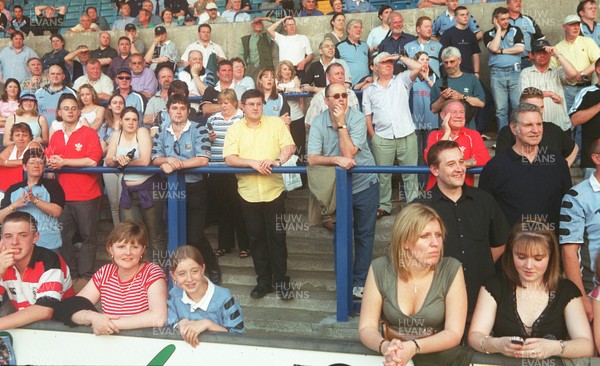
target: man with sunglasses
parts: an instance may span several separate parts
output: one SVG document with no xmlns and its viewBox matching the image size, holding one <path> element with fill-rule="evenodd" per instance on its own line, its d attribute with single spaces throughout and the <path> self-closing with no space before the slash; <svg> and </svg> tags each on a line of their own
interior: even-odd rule
<svg viewBox="0 0 600 366">
<path fill-rule="evenodd" d="M 316 117 L 311 126 L 307 150 L 309 165 L 339 166 L 345 169 L 349 169 L 355 166 L 375 165 L 375 161 L 368 144 L 366 119 L 364 115 L 356 109 L 348 107 L 348 94 L 345 85 L 341 83 L 332 83 L 325 88 L 325 99 L 328 109 Z M 352 181 L 352 203 L 353 207 L 355 256 L 353 274 L 353 295 L 357 298 L 362 298 L 364 286 L 372 255 L 379 195 L 379 183 L 377 174 L 366 173 L 364 174 L 353 174 Z"/>
<path fill-rule="evenodd" d="M 152 161 L 154 166 L 160 167 L 165 174 L 169 174 L 177 170 L 206 166 L 210 160 L 211 152 L 211 145 L 206 126 L 195 123 L 189 120 L 190 106 L 188 98 L 180 94 L 172 94 L 167 103 L 167 109 L 170 121 L 166 128 L 160 128 L 154 138 L 152 152 Z M 218 285 L 221 281 L 221 271 L 211 246 L 204 233 L 204 229 L 207 212 L 207 176 L 201 173 L 185 174 L 186 190 L 186 196 L 187 242 L 200 250 L 206 263 L 206 272 L 210 281 Z"/>
<path fill-rule="evenodd" d="M 152 97 L 158 91 L 158 82 L 154 72 L 145 66 L 143 55 L 134 53 L 130 56 L 129 67 L 132 73 L 132 80 L 131 85 L 134 91 L 138 92 L 148 99 Z"/>
<path fill-rule="evenodd" d="M 386 52 L 380 52 L 373 62 L 374 69 L 380 77 L 366 88 L 363 95 L 363 111 L 366 116 L 367 132 L 372 144 L 373 154 L 377 165 L 384 166 L 394 165 L 396 159 L 400 165 L 414 166 L 418 165 L 418 148 L 415 127 L 411 114 L 409 104 L 409 93 L 417 76 L 425 71 L 420 63 L 406 56 L 393 56 Z M 391 174 L 380 174 L 381 192 L 377 217 L 389 216 L 392 208 L 391 199 L 392 195 L 391 180 Z M 418 194 L 417 174 L 403 174 L 402 179 L 404 183 L 406 203 L 410 202 L 416 198 Z M 394 67 L 398 60 L 409 68 L 405 71 L 394 77 Z"/>
<path fill-rule="evenodd" d="M 118 70 L 115 80 L 117 87 L 114 92 L 114 94 L 120 94 L 124 98 L 126 106 L 130 106 L 135 107 L 141 117 L 142 115 L 143 117 L 145 104 L 143 96 L 139 93 L 134 91 L 131 86 L 132 76 L 132 71 L 128 68 L 122 68 Z"/>
<path fill-rule="evenodd" d="M 26 151 L 23 156 L 23 170 L 28 174 L 26 179 L 9 187 L 0 205 L 0 222 L 4 221 L 5 217 L 12 212 L 19 211 L 28 212 L 37 220 L 38 224 L 39 239 L 36 245 L 52 250 L 56 250 L 61 247 L 62 243 L 60 232 L 60 226 L 57 218 L 61 215 L 65 201 L 65 193 L 57 180 L 44 178 L 43 175 L 46 164 L 46 156 L 40 148 L 33 148 Z"/>
</svg>

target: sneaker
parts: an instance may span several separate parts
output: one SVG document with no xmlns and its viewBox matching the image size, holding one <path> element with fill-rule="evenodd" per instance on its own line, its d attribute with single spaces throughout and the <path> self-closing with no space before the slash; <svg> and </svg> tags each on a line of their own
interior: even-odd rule
<svg viewBox="0 0 600 366">
<path fill-rule="evenodd" d="M 362 299 L 364 290 L 364 287 L 360 286 L 357 286 L 353 287 L 353 298 L 356 299 Z"/>
</svg>

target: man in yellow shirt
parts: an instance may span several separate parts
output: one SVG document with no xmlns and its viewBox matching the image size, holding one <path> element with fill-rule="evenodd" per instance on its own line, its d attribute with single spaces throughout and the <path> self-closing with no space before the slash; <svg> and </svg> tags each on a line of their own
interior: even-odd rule
<svg viewBox="0 0 600 366">
<path fill-rule="evenodd" d="M 242 199 L 242 208 L 249 238 L 257 280 L 257 285 L 250 294 L 252 298 L 261 298 L 273 291 L 274 282 L 279 297 L 283 299 L 291 299 L 292 293 L 287 273 L 287 252 L 284 216 L 285 208 L 285 195 L 282 175 L 272 173 L 272 166 L 280 166 L 287 161 L 294 151 L 295 145 L 288 128 L 280 118 L 263 116 L 263 94 L 254 88 L 243 93 L 241 103 L 245 117 L 227 129 L 223 154 L 227 165 L 235 167 L 252 168 L 260 174 L 238 174 L 238 191 Z"/>
</svg>

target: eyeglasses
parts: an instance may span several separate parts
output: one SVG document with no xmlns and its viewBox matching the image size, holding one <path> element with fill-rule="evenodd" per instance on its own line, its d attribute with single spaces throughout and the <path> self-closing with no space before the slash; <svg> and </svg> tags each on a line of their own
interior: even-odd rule
<svg viewBox="0 0 600 366">
<path fill-rule="evenodd" d="M 348 93 L 338 93 L 328 96 L 329 98 L 338 99 L 341 97 L 341 98 L 346 99 L 348 97 Z"/>
<path fill-rule="evenodd" d="M 78 107 L 74 106 L 72 107 L 62 107 L 60 108 L 61 110 L 66 112 L 71 111 L 73 112 L 78 110 Z"/>
<path fill-rule="evenodd" d="M 130 80 L 133 78 L 129 76 L 118 76 L 117 79 L 122 80 Z"/>
</svg>

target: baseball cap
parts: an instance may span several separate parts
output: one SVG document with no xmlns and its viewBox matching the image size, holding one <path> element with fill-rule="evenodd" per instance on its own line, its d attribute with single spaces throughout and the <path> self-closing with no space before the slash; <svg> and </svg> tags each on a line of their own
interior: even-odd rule
<svg viewBox="0 0 600 366">
<path fill-rule="evenodd" d="M 532 52 L 540 51 L 544 50 L 544 47 L 549 47 L 550 45 L 550 43 L 546 40 L 542 40 L 533 40 L 532 43 Z"/>
<path fill-rule="evenodd" d="M 581 23 L 581 20 L 579 16 L 577 15 L 569 15 L 564 18 L 563 25 L 565 25 L 577 23 Z"/>
<path fill-rule="evenodd" d="M 206 10 L 217 9 L 218 9 L 218 6 L 213 2 L 209 2 L 206 6 Z"/>
<path fill-rule="evenodd" d="M 132 23 L 128 23 L 125 27 L 125 31 L 128 31 L 137 30 L 136 26 Z"/>
<path fill-rule="evenodd" d="M 33 91 L 31 90 L 25 90 L 21 92 L 19 101 L 29 100 L 38 102 Z"/>
<path fill-rule="evenodd" d="M 131 70 L 129 68 L 123 67 L 121 68 L 119 68 L 117 74 L 118 75 L 122 73 L 126 73 L 130 75 L 131 77 L 132 73 Z"/>
<path fill-rule="evenodd" d="M 154 28 L 154 31 L 155 35 L 161 35 L 167 33 L 167 31 L 165 27 L 163 26 L 158 26 Z"/>
</svg>

